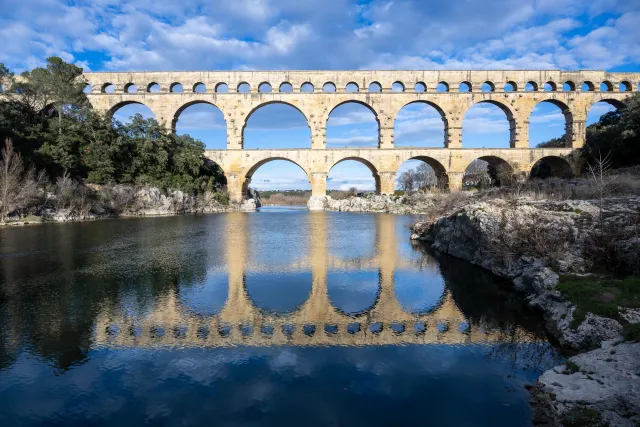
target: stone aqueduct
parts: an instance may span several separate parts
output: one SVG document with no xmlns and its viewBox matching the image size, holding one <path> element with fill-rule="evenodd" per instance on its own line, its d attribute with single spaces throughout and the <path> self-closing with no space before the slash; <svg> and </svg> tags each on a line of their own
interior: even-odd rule
<svg viewBox="0 0 640 427">
<path fill-rule="evenodd" d="M 550 159 L 550 166 L 564 167 L 568 164 L 575 173 L 580 166 L 580 159 L 574 150 L 584 146 L 587 114 L 592 105 L 601 100 L 623 109 L 623 102 L 640 80 L 640 73 L 611 73 L 600 71 L 532 71 L 256 71 L 84 73 L 91 88 L 88 98 L 94 108 L 112 113 L 124 105 L 138 103 L 146 106 L 154 113 L 157 120 L 174 131 L 180 113 L 189 106 L 200 103 L 212 104 L 222 111 L 227 125 L 227 150 L 206 150 L 206 156 L 221 166 L 227 178 L 229 194 L 233 200 L 240 202 L 255 170 L 270 160 L 282 159 L 297 163 L 308 176 L 314 197 L 325 197 L 327 175 L 334 165 L 345 160 L 359 160 L 373 172 L 378 194 L 393 194 L 396 174 L 399 167 L 405 160 L 418 159 L 428 162 L 452 190 L 461 189 L 463 173 L 473 160 L 481 158 L 495 164 L 508 164 L 515 172 L 526 174 L 540 159 Z M 283 103 L 294 107 L 304 115 L 310 128 L 312 148 L 308 149 L 243 149 L 243 132 L 249 118 L 258 108 L 273 103 Z M 327 149 L 325 139 L 327 121 L 333 109 L 347 102 L 356 102 L 369 108 L 378 120 L 378 148 Z M 442 116 L 445 131 L 443 148 L 394 148 L 394 119 L 403 106 L 416 102 L 432 105 Z M 467 110 L 477 103 L 488 103 L 498 106 L 507 116 L 510 126 L 510 149 L 462 149 L 462 123 Z M 529 120 L 531 112 L 541 102 L 551 103 L 561 108 L 565 117 L 566 143 L 565 148 L 543 149 L 529 149 Z M 460 83 L 468 84 L 469 92 L 458 91 Z M 324 92 L 327 82 L 335 88 L 335 92 Z M 291 92 L 281 92 L 283 83 L 291 87 Z M 179 84 L 185 89 L 177 94 L 172 90 Z M 381 89 L 377 92 L 368 91 L 372 84 Z M 398 92 L 391 89 L 399 83 L 403 90 Z M 356 92 L 346 91 L 347 85 L 357 88 Z M 149 92 L 152 86 L 160 87 L 158 92 Z M 239 90 L 242 86 L 250 88 L 245 94 Z M 266 83 L 273 91 L 263 92 Z M 138 92 L 129 93 L 134 84 Z M 222 94 L 221 87 L 229 88 Z"/>
</svg>

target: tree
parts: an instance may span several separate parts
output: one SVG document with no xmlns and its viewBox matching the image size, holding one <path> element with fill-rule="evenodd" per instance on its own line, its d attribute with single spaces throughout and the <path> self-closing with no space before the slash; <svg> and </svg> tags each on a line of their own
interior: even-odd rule
<svg viewBox="0 0 640 427">
<path fill-rule="evenodd" d="M 9 138 L 5 143 L 4 147 L 1 153 L 0 164 L 0 223 L 5 222 L 6 216 L 19 207 L 27 205 L 37 195 L 38 185 L 42 175 L 36 178 L 34 169 L 30 169 L 25 173 L 24 168 L 20 154 L 15 152 L 12 141 Z"/>
<path fill-rule="evenodd" d="M 609 165 L 612 169 L 640 164 L 640 97 L 637 93 L 624 100 L 625 108 L 620 108 L 616 111 L 604 114 L 597 123 L 590 125 L 587 129 L 585 146 L 581 149 L 586 161 L 585 166 L 597 163 L 601 157 L 600 153 L 607 153 Z"/>
<path fill-rule="evenodd" d="M 438 181 L 434 170 L 429 164 L 425 163 L 421 163 L 416 169 L 415 178 L 415 185 L 417 189 L 425 190 L 436 185 Z"/>
<path fill-rule="evenodd" d="M 411 192 L 415 188 L 416 182 L 416 171 L 413 169 L 409 169 L 409 170 L 402 172 L 398 178 L 399 184 L 402 189 L 407 192 Z"/>
<path fill-rule="evenodd" d="M 566 135 L 562 135 L 562 136 L 558 138 L 554 138 L 550 140 L 537 144 L 537 148 L 563 148 L 565 147 Z"/>
<path fill-rule="evenodd" d="M 67 63 L 58 57 L 48 57 L 46 68 L 36 68 L 29 73 L 23 74 L 32 90 L 37 88 L 34 92 L 41 96 L 41 101 L 40 108 L 45 109 L 50 105 L 54 107 L 58 117 L 59 134 L 62 134 L 62 118 L 66 110 L 69 106 L 82 107 L 88 106 L 88 101 L 83 91 L 87 81 L 82 76 L 82 69 L 72 64 Z"/>
<path fill-rule="evenodd" d="M 7 67 L 2 63 L 0 63 L 0 93 L 4 92 L 8 89 L 10 89 L 13 83 L 13 75 Z"/>
</svg>

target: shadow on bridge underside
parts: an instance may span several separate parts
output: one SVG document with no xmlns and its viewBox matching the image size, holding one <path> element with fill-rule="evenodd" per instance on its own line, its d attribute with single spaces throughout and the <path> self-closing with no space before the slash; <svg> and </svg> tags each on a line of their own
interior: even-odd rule
<svg viewBox="0 0 640 427">
<path fill-rule="evenodd" d="M 324 346 L 333 345 L 350 346 L 443 343 L 533 342 L 544 340 L 534 328 L 501 319 L 502 313 L 487 314 L 496 303 L 487 300 L 484 309 L 474 311 L 479 299 L 488 300 L 491 292 L 495 293 L 495 279 L 474 279 L 474 284 L 486 290 L 460 290 L 456 283 L 465 283 L 469 278 L 457 277 L 463 269 L 454 261 L 447 259 L 438 260 L 425 253 L 413 252 L 413 257 L 399 250 L 396 238 L 396 219 L 391 215 L 375 215 L 375 251 L 367 258 L 345 259 L 330 251 L 328 213 L 311 214 L 308 224 L 310 235 L 306 256 L 278 266 L 294 272 L 307 272 L 311 282 L 308 296 L 293 309 L 285 313 L 259 306 L 253 298 L 247 279 L 250 273 L 270 271 L 266 263 L 250 262 L 250 233 L 238 233 L 237 230 L 250 230 L 249 216 L 239 213 L 226 215 L 227 238 L 224 243 L 228 270 L 214 279 L 227 288 L 222 293 L 225 303 L 209 310 L 194 310 L 176 289 L 167 290 L 155 300 L 152 308 L 140 314 L 131 314 L 115 302 L 102 307 L 96 318 L 94 344 L 101 346 L 141 347 L 156 346 L 204 346 L 208 347 L 292 345 L 301 346 Z M 363 272 L 371 272 L 375 275 L 377 288 L 372 303 L 357 311 L 348 311 L 332 300 L 330 286 L 334 272 Z M 408 270 L 414 275 L 426 275 L 430 271 L 443 275 L 443 283 L 433 288 L 433 304 L 425 309 L 416 309 L 399 298 L 396 283 Z"/>
</svg>

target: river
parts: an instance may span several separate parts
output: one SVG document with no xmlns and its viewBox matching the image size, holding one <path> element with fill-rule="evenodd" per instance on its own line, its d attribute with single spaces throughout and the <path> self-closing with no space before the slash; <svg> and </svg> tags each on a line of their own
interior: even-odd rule
<svg viewBox="0 0 640 427">
<path fill-rule="evenodd" d="M 292 426 L 531 426 L 531 412 L 525 384 L 532 384 L 543 371 L 563 361 L 561 355 L 547 339 L 539 316 L 528 311 L 506 282 L 461 261 L 429 253 L 408 239 L 415 217 L 357 213 L 311 212 L 301 209 L 269 208 L 256 212 L 128 219 L 4 228 L 0 232 L 0 426 L 137 426 L 141 425 Z"/>
</svg>

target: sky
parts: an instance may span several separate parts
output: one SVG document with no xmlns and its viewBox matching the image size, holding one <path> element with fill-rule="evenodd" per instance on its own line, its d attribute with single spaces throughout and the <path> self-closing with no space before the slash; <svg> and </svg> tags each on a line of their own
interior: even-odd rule
<svg viewBox="0 0 640 427">
<path fill-rule="evenodd" d="M 158 0 L 0 0 L 0 61 L 16 72 L 43 65 L 47 56 L 56 55 L 89 71 L 292 69 L 594 69 L 614 71 L 640 71 L 640 0 L 495 0 L 446 2 L 419 0 L 386 1 L 310 0 L 236 0 L 232 1 Z M 290 107 L 272 104 L 253 114 L 245 132 L 245 148 L 310 147 L 310 132 L 302 114 Z M 328 122 L 327 147 L 358 147 L 375 146 L 378 128 L 372 113 L 363 106 L 347 104 L 333 112 Z M 401 111 L 395 122 L 395 145 L 437 147 L 443 145 L 443 123 L 436 111 L 427 105 L 410 105 Z M 503 112 L 491 105 L 476 105 L 466 114 L 463 125 L 463 147 L 508 147 L 508 123 Z M 212 106 L 198 105 L 186 109 L 178 120 L 177 133 L 187 133 L 202 140 L 208 148 L 225 148 L 225 124 L 221 113 Z M 296 165 L 278 160 L 263 165 L 253 176 L 252 185 L 257 188 L 309 189 L 308 179 Z M 564 118 L 557 107 L 541 103 L 531 116 L 530 134 L 531 146 L 564 133 Z M 329 189 L 356 187 L 365 190 L 374 186 L 370 170 L 355 161 L 336 164 L 329 176 Z M 152 116 L 143 106 L 130 105 L 118 111 L 115 118 L 125 122 L 134 113 Z M 612 107 L 596 104 L 589 113 L 588 124 Z M 415 162 L 403 164 L 401 171 L 415 166 Z"/>
</svg>

